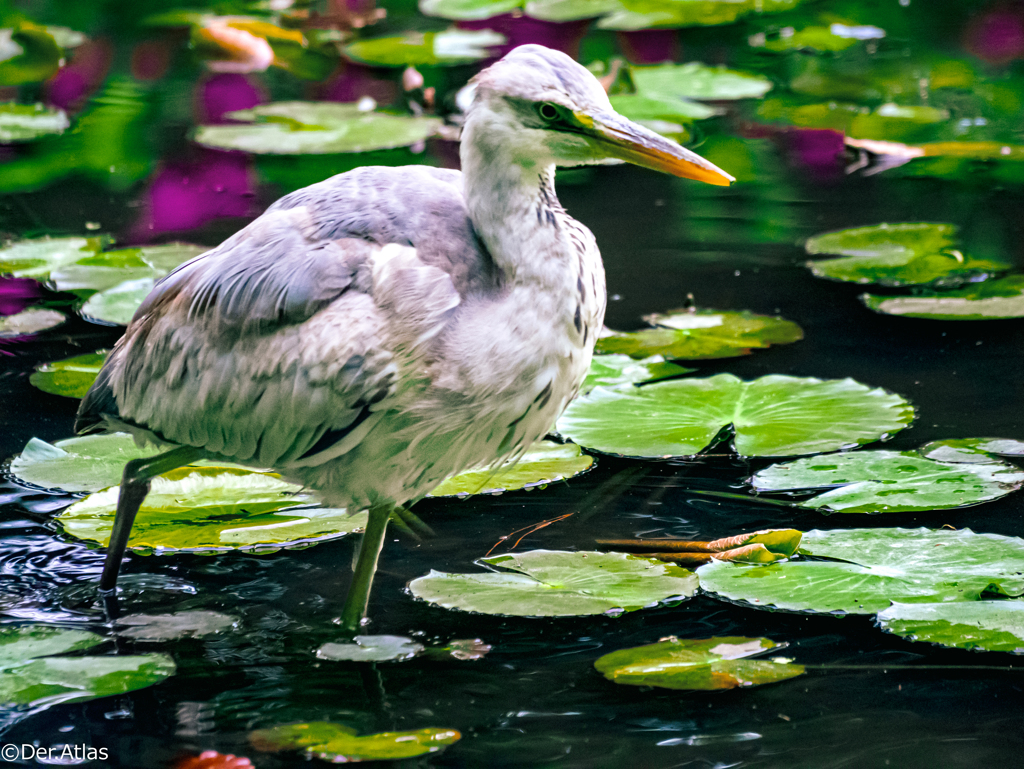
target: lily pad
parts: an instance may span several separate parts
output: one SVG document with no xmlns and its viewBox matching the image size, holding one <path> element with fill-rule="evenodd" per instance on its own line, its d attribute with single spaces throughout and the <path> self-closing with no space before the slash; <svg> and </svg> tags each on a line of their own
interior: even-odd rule
<svg viewBox="0 0 1024 769">
<path fill-rule="evenodd" d="M 153 279 L 163 277 L 181 264 L 207 251 L 206 247 L 183 243 L 170 243 L 161 245 L 111 250 L 87 255 L 70 264 L 57 265 L 50 271 L 49 280 L 58 291 L 99 291 L 112 288 L 126 281 L 147 278 Z"/>
<path fill-rule="evenodd" d="M 892 513 L 960 508 L 999 498 L 1019 489 L 1024 482 L 1024 471 L 1014 465 L 983 455 L 970 462 L 963 461 L 947 462 L 927 458 L 919 451 L 869 450 L 865 451 L 819 456 L 770 466 L 754 475 L 750 482 L 757 492 L 777 492 L 828 487 L 830 490 L 798 503 L 797 506 L 828 512 L 859 513 Z"/>
<path fill-rule="evenodd" d="M 747 383 L 728 373 L 706 378 L 689 378 L 657 383 L 640 388 L 620 385 L 614 388 L 598 388 L 571 403 L 556 425 L 558 432 L 589 449 L 630 457 L 693 457 L 706 448 L 730 424 L 735 432 L 733 443 L 739 456 L 788 456 L 819 453 L 854 447 L 892 436 L 913 420 L 913 408 L 903 398 L 880 388 L 871 388 L 851 379 L 831 380 L 771 375 Z"/>
<path fill-rule="evenodd" d="M 458 731 L 450 729 L 428 728 L 412 731 L 382 733 L 358 736 L 355 729 L 329 722 L 312 722 L 279 726 L 250 733 L 250 742 L 259 750 L 269 752 L 301 749 L 309 756 L 335 763 L 387 760 L 400 760 L 437 752 L 459 740 L 462 736 Z"/>
<path fill-rule="evenodd" d="M 765 99 L 759 106 L 757 112 L 759 118 L 769 121 L 810 128 L 830 129 L 842 132 L 853 139 L 913 141 L 922 141 L 934 135 L 934 128 L 950 121 L 950 113 L 943 109 L 925 106 L 906 106 L 889 103 L 883 104 L 873 109 L 854 103 L 832 101 L 820 103 L 814 103 L 786 98 Z"/>
<path fill-rule="evenodd" d="M 176 666 L 170 656 L 162 654 L 65 657 L 48 657 L 26 661 L 19 664 L 6 664 L 0 670 L 0 703 L 41 708 L 63 703 L 84 701 L 121 694 L 154 685 L 174 674 Z"/>
<path fill-rule="evenodd" d="M 969 530 L 875 528 L 805 532 L 800 553 L 829 561 L 797 558 L 764 566 L 715 561 L 697 570 L 702 589 L 726 600 L 745 602 L 755 607 L 803 612 L 872 614 L 886 609 L 892 602 L 920 603 L 976 601 L 989 592 L 1014 597 L 1024 594 L 1024 540 L 992 534 L 977 534 Z"/>
<path fill-rule="evenodd" d="M 803 339 L 802 329 L 795 323 L 778 317 L 759 315 L 746 311 L 735 312 L 706 309 L 693 309 L 646 316 L 645 320 L 656 328 L 633 332 L 615 332 L 598 340 L 596 348 L 601 353 L 621 353 L 640 358 L 655 354 L 677 359 L 709 359 L 733 357 L 749 354 L 752 349 L 766 348 L 773 344 L 787 344 Z"/>
<path fill-rule="evenodd" d="M 433 490 L 428 496 L 434 497 L 455 496 L 466 496 L 476 494 L 499 494 L 507 491 L 543 487 L 550 483 L 573 477 L 589 470 L 594 462 L 593 458 L 582 453 L 579 447 L 573 444 L 558 444 L 551 441 L 542 440 L 533 445 L 517 462 L 509 462 L 495 469 L 486 468 L 465 471 L 449 478 Z"/>
<path fill-rule="evenodd" d="M 19 663 L 31 659 L 91 648 L 107 641 L 102 636 L 86 631 L 43 625 L 24 625 L 26 626 L 0 628 L 0 667 L 13 663 Z"/>
<path fill-rule="evenodd" d="M 443 123 L 437 118 L 401 116 L 361 109 L 357 104 L 292 101 L 261 105 L 249 110 L 230 112 L 225 117 L 240 121 L 247 121 L 247 125 L 200 126 L 193 137 L 197 143 L 218 149 L 239 150 L 251 153 L 287 155 L 306 154 L 355 153 L 409 146 L 431 137 Z"/>
<path fill-rule="evenodd" d="M 620 553 L 537 551 L 483 558 L 477 563 L 503 570 L 499 572 L 462 574 L 433 571 L 409 583 L 409 590 L 416 597 L 446 608 L 489 614 L 532 617 L 545 616 L 569 616 L 616 613 L 655 606 L 662 602 L 682 600 L 693 595 L 698 586 L 694 573 L 676 566 Z"/>
<path fill-rule="evenodd" d="M 866 40 L 874 40 L 884 38 L 886 33 L 883 29 L 869 25 L 845 24 L 838 21 L 829 25 L 812 25 L 797 29 L 786 27 L 777 35 L 768 38 L 764 34 L 752 36 L 749 40 L 751 46 L 775 52 L 799 50 L 812 50 L 822 52 L 838 52 L 857 45 Z"/>
<path fill-rule="evenodd" d="M 25 277 L 46 280 L 53 269 L 96 254 L 102 248 L 104 241 L 103 237 L 87 238 L 76 237 L 62 238 L 51 238 L 46 237 L 10 243 L 0 250 L 0 274 L 9 274 L 15 277 Z"/>
<path fill-rule="evenodd" d="M 655 96 L 637 93 L 612 95 L 610 99 L 613 108 L 622 115 L 634 121 L 642 122 L 649 121 L 689 122 L 706 119 L 718 115 L 720 111 L 696 101 L 680 98 Z"/>
<path fill-rule="evenodd" d="M 94 352 L 37 365 L 35 371 L 30 377 L 30 383 L 39 389 L 50 394 L 79 399 L 85 396 L 99 372 L 109 351 L 101 350 Z"/>
<path fill-rule="evenodd" d="M 621 0 L 621 9 L 606 15 L 598 23 L 599 28 L 617 30 L 638 30 L 650 28 L 671 28 L 730 24 L 745 16 L 789 11 L 807 0 Z"/>
<path fill-rule="evenodd" d="M 1024 317 L 1024 276 L 1019 274 L 975 284 L 964 288 L 945 291 L 921 291 L 912 296 L 888 296 L 864 294 L 860 298 L 868 308 L 881 314 L 937 320 L 989 320 Z"/>
<path fill-rule="evenodd" d="M 355 636 L 352 643 L 325 643 L 317 650 L 316 655 L 319 659 L 338 661 L 374 662 L 409 660 L 423 652 L 425 647 L 407 637 L 387 635 L 375 635 L 371 636 Z"/>
<path fill-rule="evenodd" d="M 409 32 L 402 36 L 387 37 L 359 40 L 345 45 L 344 52 L 350 59 L 372 66 L 398 67 L 417 66 L 448 66 L 474 63 L 496 55 L 495 47 L 505 45 L 506 37 L 492 30 L 463 30 L 453 29 L 441 32 Z"/>
<path fill-rule="evenodd" d="M 368 521 L 365 512 L 350 516 L 344 509 L 316 507 L 314 497 L 298 493 L 299 488 L 271 474 L 221 467 L 185 467 L 155 478 L 134 525 L 129 543 L 130 550 L 143 553 L 243 551 L 267 552 L 286 547 L 305 546 L 362 530 Z M 119 490 L 116 486 L 93 494 L 73 504 L 56 518 L 68 535 L 104 546 L 108 546 Z"/>
<path fill-rule="evenodd" d="M 58 72 L 63 59 L 63 52 L 52 35 L 45 28 L 26 21 L 21 21 L 15 27 L 0 29 L 0 86 L 12 86 L 43 82 Z"/>
<path fill-rule="evenodd" d="M 612 386 L 629 383 L 638 384 L 670 378 L 693 372 L 697 370 L 666 361 L 661 355 L 655 355 L 637 360 L 623 354 L 599 354 L 593 356 L 587 375 L 581 387 L 581 392 L 586 393 L 598 386 Z"/>
<path fill-rule="evenodd" d="M 81 306 L 80 313 L 85 319 L 117 325 L 128 326 L 138 308 L 153 289 L 156 281 L 151 276 L 123 282 L 94 294 Z"/>
<path fill-rule="evenodd" d="M 119 484 L 126 463 L 134 458 L 153 456 L 163 450 L 153 446 L 138 448 L 132 437 L 124 432 L 76 437 L 50 444 L 37 438 L 30 439 L 21 453 L 12 459 L 8 470 L 18 481 L 42 488 L 75 493 L 96 491 Z"/>
<path fill-rule="evenodd" d="M 461 21 L 480 20 L 487 19 L 513 11 L 523 6 L 525 0 L 419 0 L 419 11 L 425 15 Z"/>
<path fill-rule="evenodd" d="M 127 615 L 116 620 L 119 636 L 132 639 L 136 641 L 160 642 L 185 638 L 200 638 L 221 633 L 237 626 L 237 618 L 214 611 L 195 610 L 153 615 L 141 614 Z"/>
<path fill-rule="evenodd" d="M 25 105 L 12 102 L 0 103 L 0 144 L 6 144 L 28 142 L 46 136 L 62 134 L 70 125 L 67 115 L 63 110 L 39 104 Z"/>
<path fill-rule="evenodd" d="M 971 462 L 988 461 L 987 455 L 1024 456 L 1024 441 L 1011 439 L 997 438 L 967 438 L 965 439 L 951 439 L 931 442 L 923 446 L 918 450 L 920 454 L 930 459 L 947 462 Z"/>
<path fill-rule="evenodd" d="M 13 315 L 0 317 L 0 338 L 7 338 L 33 334 L 48 330 L 59 326 L 65 322 L 67 318 L 64 314 L 57 311 L 38 307 L 28 309 Z"/>
<path fill-rule="evenodd" d="M 643 67 L 631 67 L 630 72 L 638 94 L 651 98 L 665 99 L 730 100 L 762 97 L 773 87 L 773 83 L 764 77 L 728 69 L 722 66 L 714 67 L 697 62 L 690 62 L 685 64 L 667 64 Z"/>
<path fill-rule="evenodd" d="M 854 228 L 814 236 L 806 242 L 806 251 L 811 254 L 837 254 L 845 258 L 811 261 L 806 264 L 815 276 L 836 280 L 865 284 L 874 283 L 887 286 L 923 285 L 928 284 L 954 286 L 965 282 L 982 280 L 1012 266 L 1002 261 L 969 257 L 955 249 L 956 225 L 937 223 L 896 223 Z"/>
<path fill-rule="evenodd" d="M 877 622 L 883 630 L 911 640 L 967 649 L 1024 654 L 1024 600 L 990 600 L 984 601 L 945 603 L 897 603 L 877 615 Z"/>
<path fill-rule="evenodd" d="M 682 639 L 671 637 L 654 644 L 619 650 L 600 657 L 594 664 L 595 668 L 614 683 L 687 690 L 716 690 L 749 687 L 786 680 L 805 673 L 802 665 L 770 660 L 749 660 L 744 658 L 785 647 L 766 638 L 722 637 L 703 639 Z"/>
</svg>

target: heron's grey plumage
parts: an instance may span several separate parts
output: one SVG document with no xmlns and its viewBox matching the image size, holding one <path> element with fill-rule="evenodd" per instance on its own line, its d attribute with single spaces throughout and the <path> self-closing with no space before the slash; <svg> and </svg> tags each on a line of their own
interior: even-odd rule
<svg viewBox="0 0 1024 769">
<path fill-rule="evenodd" d="M 317 491 L 330 503 L 356 509 L 414 501 L 452 473 L 516 456 L 545 434 L 577 391 L 588 367 L 605 311 L 604 271 L 593 235 L 563 210 L 554 192 L 554 168 L 621 157 L 676 173 L 684 161 L 706 177 L 724 174 L 682 148 L 616 115 L 597 79 L 566 55 L 537 46 L 522 46 L 480 74 L 462 137 L 462 173 L 421 167 L 357 169 L 287 195 L 225 243 L 181 266 L 157 284 L 110 355 L 79 411 L 78 428 L 129 428 L 137 438 L 200 448 L 209 456 L 275 470 Z M 635 144 L 622 140 L 628 128 Z"/>
</svg>

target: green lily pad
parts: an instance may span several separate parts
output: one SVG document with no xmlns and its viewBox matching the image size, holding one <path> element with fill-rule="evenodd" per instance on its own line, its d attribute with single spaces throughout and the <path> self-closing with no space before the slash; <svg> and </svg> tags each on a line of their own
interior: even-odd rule
<svg viewBox="0 0 1024 769">
<path fill-rule="evenodd" d="M 594 462 L 593 458 L 582 453 L 579 447 L 573 444 L 558 444 L 551 441 L 542 440 L 533 445 L 517 462 L 509 462 L 495 469 L 485 468 L 465 471 L 447 479 L 430 493 L 429 497 L 464 496 L 476 494 L 499 494 L 507 491 L 543 487 L 550 483 L 573 477 L 589 470 Z"/>
<path fill-rule="evenodd" d="M 218 612 L 199 610 L 154 615 L 136 614 L 120 617 L 116 621 L 118 635 L 135 641 L 160 642 L 185 638 L 200 638 L 221 633 L 237 626 L 237 618 Z"/>
<path fill-rule="evenodd" d="M 376 635 L 372 636 L 355 636 L 352 643 L 325 643 L 316 652 L 316 658 L 335 661 L 351 661 L 366 662 L 397 661 L 411 659 L 424 651 L 424 646 L 407 637 L 387 635 Z"/>
<path fill-rule="evenodd" d="M 461 21 L 482 20 L 507 13 L 522 7 L 524 0 L 419 0 L 419 11 L 425 15 Z"/>
<path fill-rule="evenodd" d="M 80 308 L 81 315 L 87 320 L 98 321 L 114 325 L 128 326 L 138 308 L 153 289 L 156 281 L 151 276 L 137 279 L 125 281 L 112 287 L 93 294 Z"/>
<path fill-rule="evenodd" d="M 713 561 L 697 570 L 702 589 L 726 600 L 745 602 L 755 607 L 803 612 L 871 614 L 885 609 L 893 602 L 918 603 L 977 601 L 986 592 L 1014 597 L 1024 594 L 1024 540 L 992 534 L 977 534 L 969 530 L 875 528 L 805 532 L 799 554 L 834 560 L 806 560 L 799 558 L 763 566 Z"/>
<path fill-rule="evenodd" d="M 400 760 L 437 752 L 459 740 L 462 736 L 458 731 L 450 729 L 428 728 L 413 731 L 389 732 L 359 736 L 354 729 L 330 722 L 312 722 L 279 726 L 250 733 L 250 742 L 259 750 L 269 752 L 301 749 L 309 756 L 336 763 L 382 760 Z"/>
<path fill-rule="evenodd" d="M 912 296 L 887 296 L 867 294 L 861 295 L 861 299 L 868 308 L 881 314 L 937 320 L 989 320 L 1024 317 L 1024 275 L 1017 274 L 973 284 L 964 288 L 945 291 L 920 291 Z"/>
<path fill-rule="evenodd" d="M 245 125 L 200 126 L 193 137 L 199 144 L 220 149 L 239 150 L 252 153 L 285 155 L 306 154 L 355 153 L 409 146 L 432 136 L 443 123 L 437 118 L 402 116 L 362 110 L 355 104 L 295 101 L 266 104 L 251 109 L 227 113 L 228 118 L 249 122 Z"/>
<path fill-rule="evenodd" d="M 714 67 L 697 62 L 683 64 L 666 64 L 642 67 L 632 67 L 630 71 L 637 93 L 643 96 L 665 100 L 693 99 L 698 100 L 731 100 L 762 97 L 773 87 L 773 83 L 764 77 L 728 69 L 722 66 Z"/>
<path fill-rule="evenodd" d="M 63 324 L 67 319 L 64 314 L 54 310 L 36 307 L 27 309 L 17 314 L 0 317 L 0 338 L 7 338 L 33 334 L 51 329 Z"/>
<path fill-rule="evenodd" d="M 42 137 L 63 133 L 70 125 L 67 115 L 63 110 L 39 104 L 25 105 L 12 102 L 0 103 L 0 144 L 28 142 Z"/>
<path fill-rule="evenodd" d="M 30 377 L 30 383 L 39 389 L 50 394 L 79 399 L 83 398 L 94 381 L 109 351 L 101 350 L 94 352 L 37 365 L 35 371 Z"/>
<path fill-rule="evenodd" d="M 898 286 L 931 284 L 951 286 L 974 280 L 982 280 L 1012 266 L 1002 261 L 971 258 L 954 249 L 957 226 L 950 224 L 916 223 L 899 223 L 868 226 L 826 233 L 810 238 L 805 245 L 809 254 L 837 254 L 844 258 L 812 261 L 806 263 L 816 277 L 866 284 L 873 283 L 888 286 Z"/>
<path fill-rule="evenodd" d="M 52 35 L 45 28 L 25 21 L 12 28 L 0 29 L 0 86 L 12 86 L 43 82 L 57 73 L 63 58 L 63 52 Z"/>
<path fill-rule="evenodd" d="M 152 456 L 163 450 L 153 446 L 138 448 L 130 435 L 122 433 L 75 437 L 58 441 L 52 445 L 37 438 L 30 439 L 21 453 L 12 459 L 8 470 L 18 481 L 46 489 L 75 493 L 96 491 L 119 484 L 126 463 L 133 459 Z"/>
<path fill-rule="evenodd" d="M 50 271 L 49 280 L 58 291 L 100 291 L 112 288 L 126 281 L 147 278 L 153 279 L 163 277 L 181 264 L 207 251 L 206 247 L 183 243 L 169 243 L 169 244 L 105 251 L 85 256 L 70 264 L 57 265 Z"/>
<path fill-rule="evenodd" d="M 911 640 L 967 649 L 1024 654 L 1024 600 L 990 600 L 984 601 L 945 603 L 896 603 L 878 614 L 876 620 L 883 630 Z"/>
<path fill-rule="evenodd" d="M 612 95 L 610 99 L 613 108 L 622 115 L 634 121 L 663 121 L 688 123 L 693 121 L 706 119 L 720 113 L 717 109 L 710 107 L 699 102 L 686 99 L 652 96 L 636 93 Z"/>
<path fill-rule="evenodd" d="M 63 703 L 84 701 L 121 694 L 154 685 L 174 674 L 176 666 L 170 656 L 162 654 L 65 657 L 48 657 L 0 667 L 0 703 L 41 708 Z"/>
<path fill-rule="evenodd" d="M 524 10 L 525 14 L 529 17 L 548 21 L 563 22 L 597 18 L 610 13 L 620 11 L 623 6 L 620 0 L 529 0 L 525 3 Z"/>
<path fill-rule="evenodd" d="M 629 31 L 651 28 L 669 28 L 731 24 L 744 16 L 783 12 L 791 10 L 807 0 L 621 0 L 621 10 L 607 14 L 598 23 L 598 28 Z"/>
<path fill-rule="evenodd" d="M 310 545 L 362 530 L 368 520 L 365 512 L 351 516 L 343 509 L 315 507 L 316 499 L 298 492 L 300 488 L 270 474 L 223 467 L 185 467 L 155 478 L 132 530 L 128 548 L 141 553 L 244 551 L 268 552 L 287 547 Z M 69 507 L 56 518 L 68 535 L 106 547 L 109 541 L 119 490 L 116 486 L 92 494 Z"/>
<path fill-rule="evenodd" d="M 19 663 L 31 659 L 91 648 L 107 641 L 102 636 L 86 631 L 42 625 L 28 625 L 0 629 L 0 668 L 13 663 Z"/>
<path fill-rule="evenodd" d="M 891 103 L 882 104 L 873 110 L 860 104 L 834 101 L 808 104 L 804 101 L 781 97 L 764 100 L 758 107 L 757 114 L 759 118 L 772 122 L 811 128 L 831 129 L 842 132 L 851 138 L 899 141 L 921 141 L 931 137 L 935 128 L 949 121 L 950 113 L 946 110 L 924 106 L 904 106 Z"/>
<path fill-rule="evenodd" d="M 655 644 L 619 650 L 600 657 L 594 664 L 595 668 L 607 678 L 615 683 L 686 690 L 715 690 L 757 686 L 789 679 L 804 674 L 804 666 L 770 660 L 749 660 L 743 658 L 785 647 L 766 638 L 722 637 L 703 639 L 682 639 L 670 637 Z"/>
<path fill-rule="evenodd" d="M 697 588 L 697 580 L 691 571 L 672 565 L 619 553 L 536 551 L 483 558 L 478 563 L 503 570 L 499 572 L 460 574 L 434 571 L 409 583 L 409 590 L 416 597 L 446 608 L 489 614 L 532 617 L 547 616 L 570 616 L 628 612 L 656 605 L 662 602 L 691 597 Z"/>
<path fill-rule="evenodd" d="M 645 320 L 656 327 L 635 332 L 615 332 L 598 340 L 596 348 L 601 353 L 620 353 L 640 358 L 655 354 L 677 359 L 709 359 L 733 357 L 749 354 L 752 349 L 766 348 L 773 344 L 787 344 L 803 339 L 803 331 L 796 323 L 777 317 L 759 315 L 746 311 L 735 312 L 706 309 L 693 309 L 646 316 Z"/>
<path fill-rule="evenodd" d="M 750 484 L 759 492 L 777 492 L 826 487 L 830 490 L 798 503 L 797 506 L 828 512 L 857 513 L 890 513 L 960 508 L 999 498 L 1019 489 L 1024 482 L 1024 471 L 1014 465 L 985 456 L 976 456 L 975 461 L 946 462 L 927 458 L 919 451 L 869 450 L 865 451 L 819 456 L 770 466 L 754 475 Z"/>
<path fill-rule="evenodd" d="M 586 393 L 598 386 L 606 387 L 629 383 L 636 384 L 656 381 L 691 373 L 697 370 L 666 361 L 661 355 L 655 355 L 637 360 L 623 354 L 599 354 L 593 356 L 590 367 L 581 387 L 581 392 Z"/>
<path fill-rule="evenodd" d="M 931 442 L 923 446 L 918 450 L 921 455 L 931 459 L 947 462 L 983 462 L 988 461 L 988 455 L 992 454 L 1010 456 L 1024 456 L 1024 441 L 999 438 L 969 438 L 965 439 L 951 439 Z"/>
<path fill-rule="evenodd" d="M 410 32 L 400 36 L 358 40 L 345 46 L 344 52 L 351 59 L 372 66 L 398 67 L 417 66 L 449 66 L 473 63 L 495 56 L 494 48 L 505 44 L 506 38 L 499 33 L 489 30 L 460 30 L 454 29 L 442 32 Z"/>
<path fill-rule="evenodd" d="M 735 429 L 734 446 L 740 456 L 789 456 L 820 453 L 855 447 L 891 436 L 913 421 L 913 408 L 900 396 L 850 380 L 828 380 L 771 375 L 747 383 L 728 373 L 706 378 L 689 378 L 637 387 L 598 388 L 571 403 L 556 425 L 558 432 L 589 449 L 631 457 L 692 457 L 704 450 L 729 424 Z"/>
<path fill-rule="evenodd" d="M 776 36 L 767 39 L 764 35 L 752 37 L 749 42 L 754 47 L 775 52 L 781 52 L 799 50 L 811 50 L 821 52 L 837 52 L 861 44 L 865 40 L 872 40 L 885 38 L 885 31 L 875 26 L 847 24 L 837 22 L 829 25 L 812 25 L 797 29 L 786 27 Z"/>
</svg>

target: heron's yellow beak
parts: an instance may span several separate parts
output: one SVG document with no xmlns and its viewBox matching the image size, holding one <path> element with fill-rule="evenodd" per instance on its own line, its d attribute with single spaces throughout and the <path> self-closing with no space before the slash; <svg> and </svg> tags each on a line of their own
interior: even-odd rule
<svg viewBox="0 0 1024 769">
<path fill-rule="evenodd" d="M 651 169 L 719 186 L 729 186 L 735 178 L 695 153 L 664 137 L 613 112 L 604 112 L 597 114 L 574 112 L 575 116 L 586 132 L 608 156 Z"/>
</svg>

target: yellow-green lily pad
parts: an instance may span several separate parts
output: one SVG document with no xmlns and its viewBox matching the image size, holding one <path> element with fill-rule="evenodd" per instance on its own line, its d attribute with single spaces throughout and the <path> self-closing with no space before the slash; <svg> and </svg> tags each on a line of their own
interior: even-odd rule
<svg viewBox="0 0 1024 769">
<path fill-rule="evenodd" d="M 461 497 L 476 494 L 499 494 L 507 491 L 544 487 L 548 484 L 576 476 L 590 469 L 594 463 L 594 458 L 584 454 L 576 444 L 558 444 L 551 441 L 543 440 L 533 445 L 517 462 L 509 462 L 497 468 L 486 468 L 465 471 L 449 478 L 427 495 L 433 497 L 456 496 Z"/>
<path fill-rule="evenodd" d="M 419 66 L 450 66 L 474 63 L 495 56 L 495 48 L 505 44 L 506 38 L 499 33 L 489 30 L 464 30 L 453 29 L 440 32 L 408 32 L 401 36 L 395 36 L 357 40 L 346 45 L 343 52 L 355 61 L 372 66 L 396 67 Z"/>
<path fill-rule="evenodd" d="M 67 115 L 63 110 L 38 103 L 29 105 L 8 102 L 0 104 L 0 144 L 24 143 L 47 136 L 62 134 L 70 125 Z"/>
<path fill-rule="evenodd" d="M 318 758 L 333 763 L 372 761 L 395 761 L 438 752 L 461 739 L 461 733 L 452 729 L 429 728 L 400 732 L 388 732 L 358 736 L 356 730 L 332 722 L 312 722 L 278 726 L 253 732 L 249 736 L 250 741 L 259 751 L 272 752 L 301 749 L 308 757 Z"/>
<path fill-rule="evenodd" d="M 1024 275 L 1017 274 L 973 284 L 963 288 L 945 291 L 930 291 L 920 290 L 911 296 L 892 296 L 864 294 L 859 297 L 869 309 L 882 314 L 933 320 L 966 321 L 992 320 L 1024 317 Z"/>
<path fill-rule="evenodd" d="M 1013 600 L 993 600 L 946 603 L 896 603 L 877 614 L 876 621 L 884 631 L 915 641 L 973 650 L 1005 652 L 1024 655 L 1024 600 Z"/>
<path fill-rule="evenodd" d="M 85 396 L 99 372 L 109 351 L 101 350 L 93 353 L 89 353 L 55 361 L 38 364 L 35 371 L 30 377 L 30 384 L 45 392 L 71 398 L 80 399 Z"/>
</svg>

